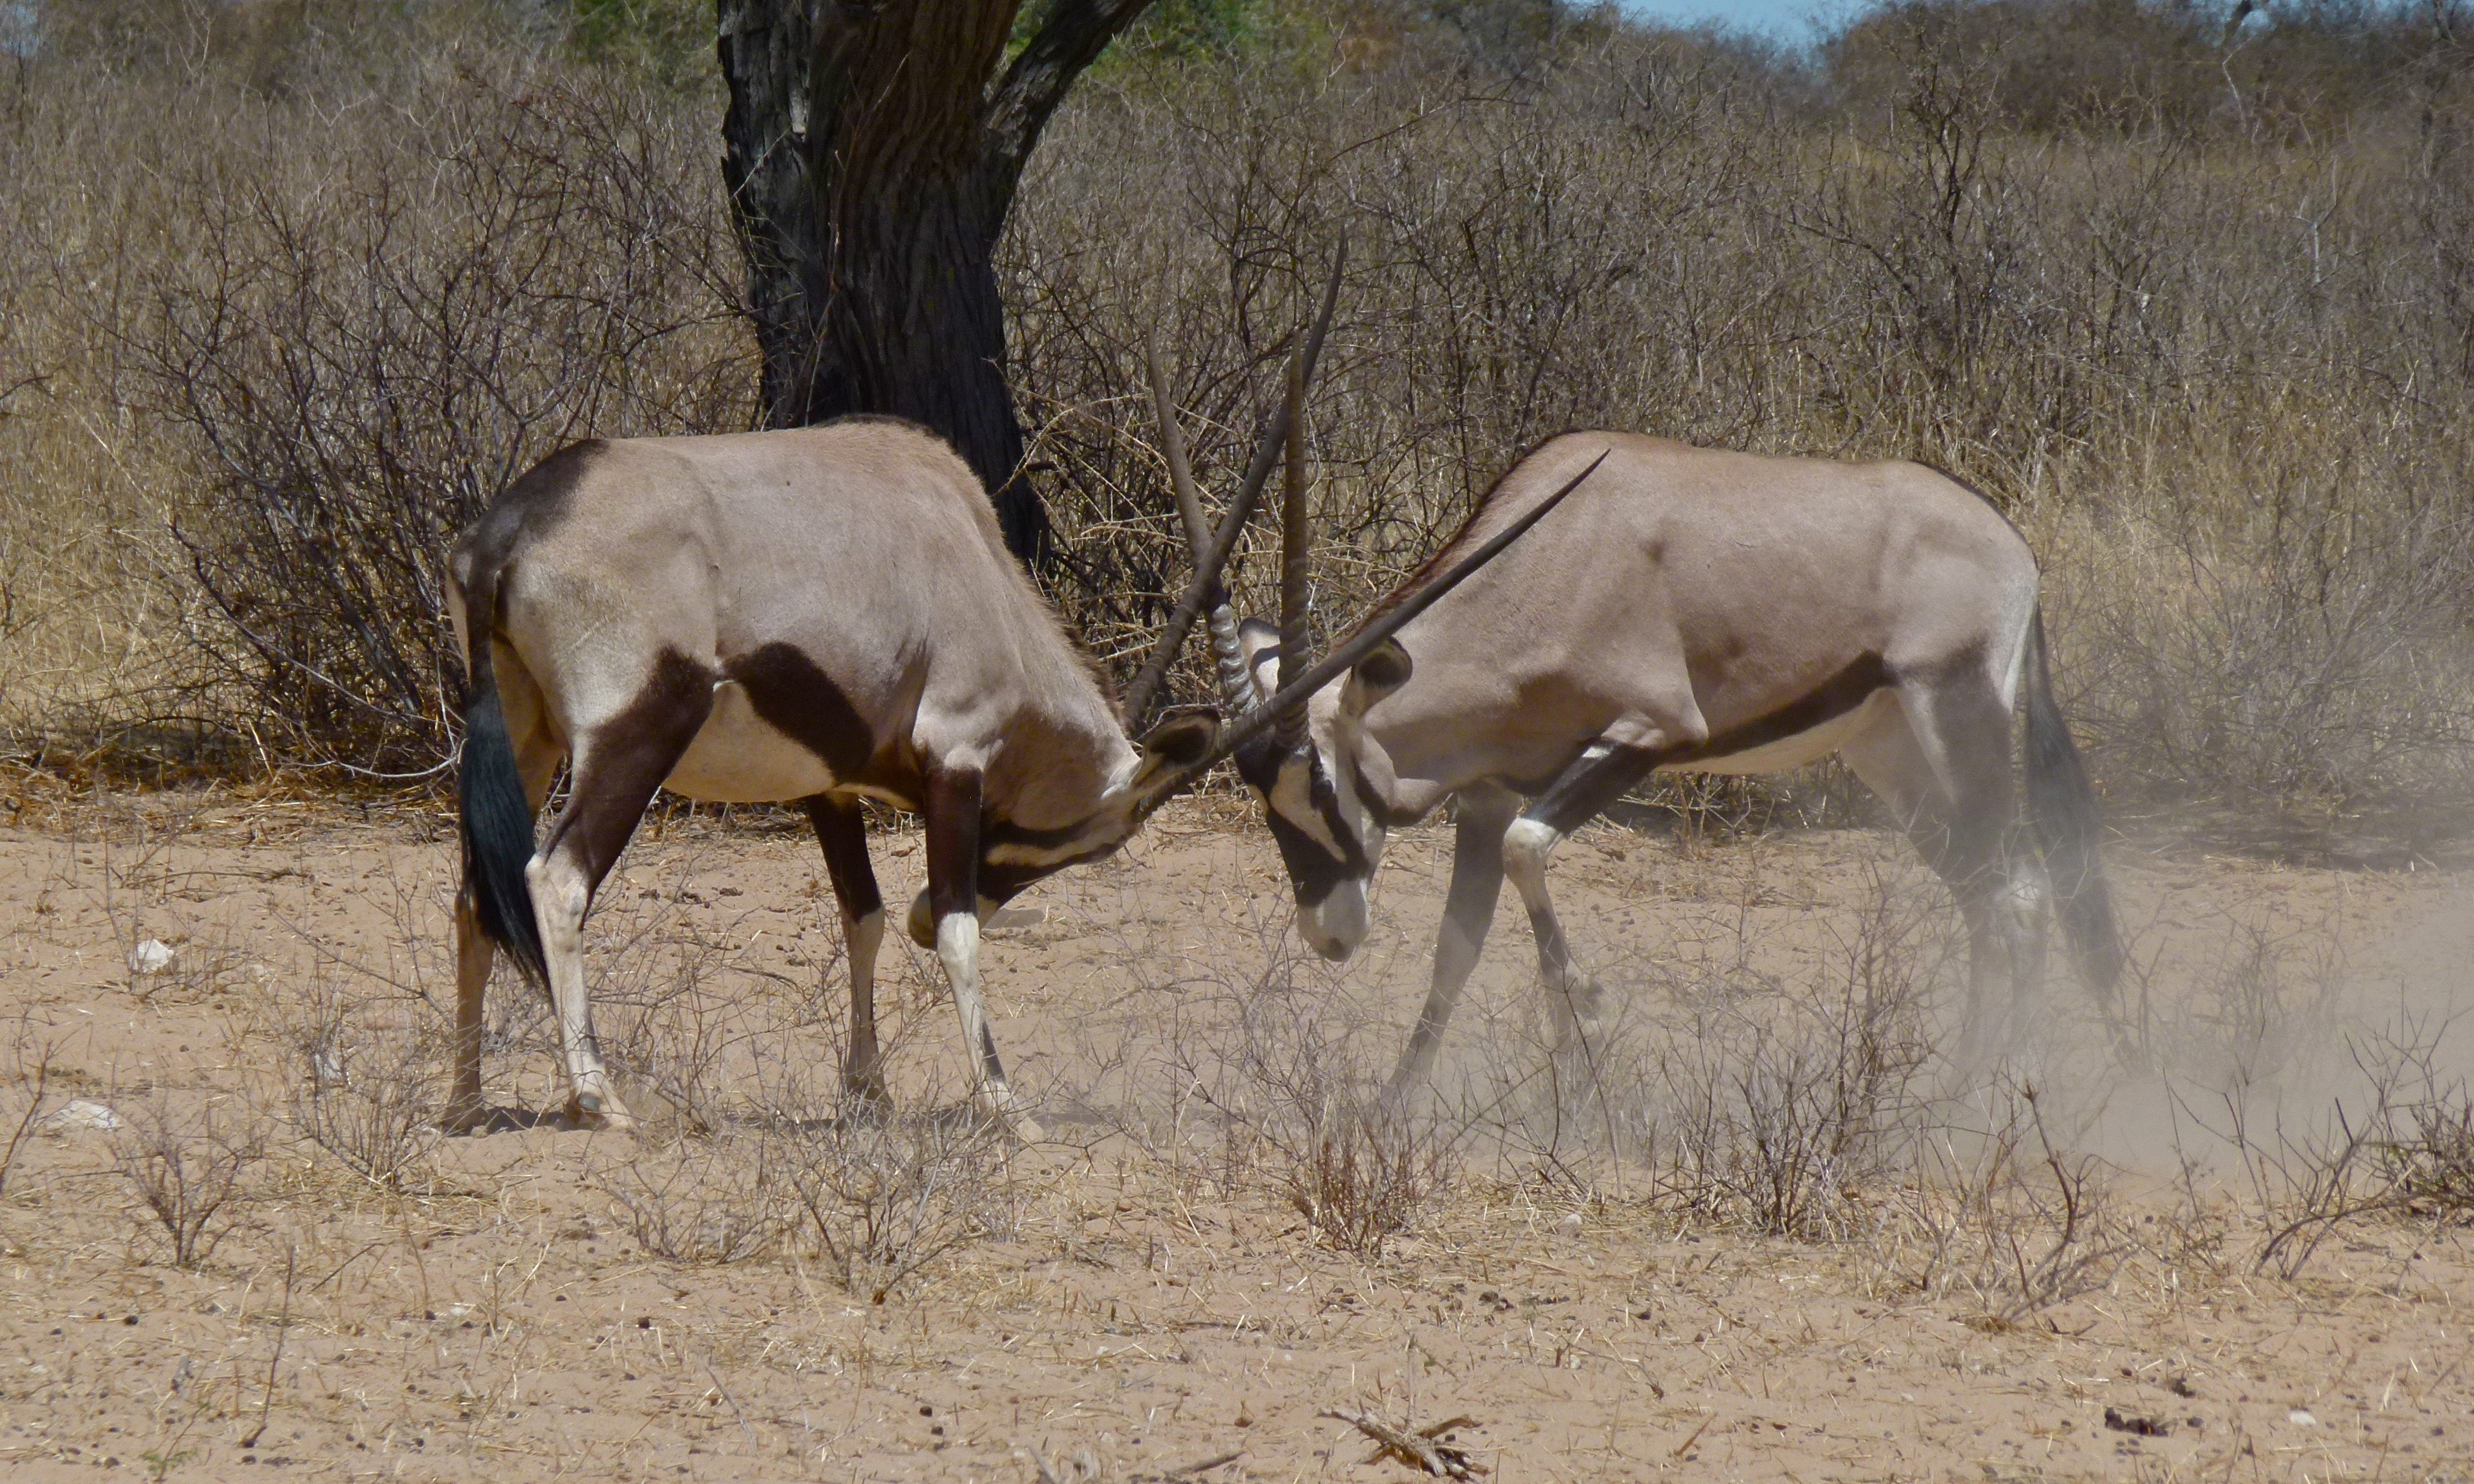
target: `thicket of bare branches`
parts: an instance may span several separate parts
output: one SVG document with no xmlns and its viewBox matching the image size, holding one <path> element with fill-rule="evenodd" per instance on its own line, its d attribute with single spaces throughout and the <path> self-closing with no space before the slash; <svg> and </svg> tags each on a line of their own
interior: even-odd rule
<svg viewBox="0 0 2474 1484">
<path fill-rule="evenodd" d="M 1335 627 L 1430 549 L 1524 446 L 1564 426 L 1608 425 L 1768 451 L 1928 459 L 1970 480 L 2022 522 L 2046 557 L 2067 700 L 2112 790 L 2357 809 L 2463 782 L 2474 723 L 2466 653 L 2468 418 L 2474 400 L 2474 102 L 2462 6 L 2379 12 L 2294 5 L 2229 33 L 2207 8 L 1931 0 L 1879 11 L 1808 60 L 1547 9 L 1529 20 L 1479 7 L 1166 12 L 1083 86 L 1033 162 L 1003 257 L 1017 393 L 1066 554 L 1054 589 L 1093 650 L 1122 659 L 1162 616 L 1184 565 L 1141 385 L 1139 345 L 1158 326 L 1205 481 L 1225 488 L 1309 292 L 1345 238 L 1350 264 L 1312 429 L 1325 542 L 1319 610 Z M 418 772 L 449 754 L 453 684 L 436 570 L 449 534 L 514 472 L 573 436 L 743 427 L 755 379 L 713 156 L 714 87 L 668 32 L 547 32 L 487 5 L 435 8 L 352 38 L 304 0 L 245 26 L 212 9 L 130 0 L 146 26 L 93 25 L 2 77 L 0 447 L 21 484 L 0 535 L 0 717 L 18 745 Z M 1238 590 L 1258 601 L 1269 562 L 1244 554 Z"/>
</svg>

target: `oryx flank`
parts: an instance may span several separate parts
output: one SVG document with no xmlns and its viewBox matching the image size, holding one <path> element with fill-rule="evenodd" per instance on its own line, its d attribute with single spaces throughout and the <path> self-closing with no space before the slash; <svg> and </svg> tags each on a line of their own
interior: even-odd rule
<svg viewBox="0 0 2474 1484">
<path fill-rule="evenodd" d="M 2001 1038 L 1991 985 L 2010 985 L 2015 1036 L 2042 975 L 2041 899 L 2048 882 L 2079 970 L 2108 1009 L 2124 962 L 2099 861 L 2095 794 L 2051 694 L 2034 560 L 2021 534 L 1985 500 L 1947 476 L 1917 465 L 1758 457 L 1621 434 L 1577 432 L 1549 440 L 1502 478 L 1438 562 L 1507 527 L 1595 458 L 1605 458 L 1586 495 L 1312 695 L 1303 711 L 1237 750 L 1240 772 L 1264 800 L 1309 944 L 1327 958 L 1346 958 L 1368 932 L 1366 895 L 1388 833 L 1456 799 L 1458 835 L 1429 997 L 1393 1080 L 1395 1093 L 1423 1080 L 1490 926 L 1502 877 L 1509 873 L 1528 910 L 1557 1045 L 1585 1042 L 1600 1009 L 1596 985 L 1577 972 L 1546 891 L 1544 867 L 1555 845 L 1655 771 L 1757 774 L 1799 767 L 1835 753 L 1892 808 L 1928 862 L 1953 889 L 1971 936 L 1971 988 L 1958 1063 L 1978 1063 Z M 1290 612 L 1280 633 L 1249 621 L 1241 639 L 1255 684 L 1266 694 L 1297 667 L 1304 631 Z M 2026 818 L 2044 871 L 2014 850 L 2013 709 L 2024 688 Z"/>
<path fill-rule="evenodd" d="M 581 957 L 581 928 L 594 894 L 662 785 L 699 801 L 801 801 L 822 848 L 848 940 L 854 1009 L 845 1084 L 862 1099 L 884 1097 L 871 983 L 885 916 L 863 836 L 861 800 L 876 798 L 924 816 L 928 882 L 908 917 L 910 936 L 934 950 L 948 977 L 982 1105 L 1029 1137 L 1036 1129 L 1014 1113 L 979 992 L 979 928 L 985 915 L 1035 879 L 1114 850 L 1211 750 L 1216 722 L 1183 717 L 1132 743 L 1088 667 L 1003 546 L 984 489 L 946 443 L 891 419 L 854 419 L 798 431 L 578 443 L 514 482 L 454 548 L 449 604 L 470 669 L 461 810 L 466 886 L 458 915 L 458 1038 L 450 1122 L 481 1121 L 480 1019 L 494 940 L 550 993 L 559 1020 L 574 1118 L 623 1127 L 630 1119 L 596 1047 Z M 570 796 L 536 851 L 533 824 L 562 756 L 571 759 Z"/>
</svg>

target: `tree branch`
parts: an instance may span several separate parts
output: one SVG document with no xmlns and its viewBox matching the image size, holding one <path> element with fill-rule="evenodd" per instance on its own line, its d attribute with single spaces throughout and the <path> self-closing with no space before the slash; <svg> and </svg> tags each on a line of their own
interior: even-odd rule
<svg viewBox="0 0 2474 1484">
<path fill-rule="evenodd" d="M 1152 0 L 1051 0 L 1043 24 L 1012 62 L 991 95 L 982 119 L 986 133 L 985 188 L 993 194 L 983 202 L 1001 217 L 1017 180 L 1047 122 L 1078 77 L 1149 7 Z"/>
</svg>

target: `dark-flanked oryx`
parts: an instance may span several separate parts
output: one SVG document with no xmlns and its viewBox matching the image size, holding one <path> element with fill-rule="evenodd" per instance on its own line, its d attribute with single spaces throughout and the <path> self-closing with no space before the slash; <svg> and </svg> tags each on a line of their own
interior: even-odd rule
<svg viewBox="0 0 2474 1484">
<path fill-rule="evenodd" d="M 1131 742 L 1091 671 L 1005 549 L 983 488 L 945 443 L 891 419 L 855 419 L 797 431 L 585 443 L 555 455 L 511 485 L 454 548 L 449 606 L 469 665 L 462 811 L 466 887 L 458 913 L 459 1036 L 449 1122 L 480 1119 L 479 1017 L 495 942 L 549 993 L 557 1014 L 575 1119 L 621 1127 L 631 1121 L 597 1051 L 583 971 L 580 932 L 590 901 L 659 787 L 715 802 L 802 802 L 822 848 L 848 940 L 854 1012 L 845 1083 L 861 1098 L 883 1097 L 871 987 L 884 915 L 864 839 L 861 801 L 872 797 L 923 814 L 928 882 L 908 925 L 947 972 L 982 1105 L 1012 1121 L 1002 1065 L 981 1004 L 977 962 L 982 918 L 1036 878 L 1117 849 L 1213 743 L 1214 719 L 1183 717 Z M 563 756 L 571 760 L 570 796 L 536 851 L 533 820 Z"/>
<path fill-rule="evenodd" d="M 1393 1080 L 1395 1093 L 1422 1081 L 1488 931 L 1503 876 L 1510 874 L 1528 910 L 1558 1047 L 1585 1040 L 1600 1010 L 1598 987 L 1577 970 L 1546 891 L 1545 864 L 1558 843 L 1655 771 L 1757 774 L 1795 768 L 1835 753 L 1892 807 L 1927 861 L 1953 889 L 1971 935 L 1971 991 L 1958 1062 L 1977 1063 L 1998 1039 L 1991 985 L 2007 980 L 2019 1012 L 2042 978 L 2042 900 L 2049 881 L 2076 966 L 2109 1010 L 2124 961 L 2098 856 L 2097 800 L 2050 689 L 2035 562 L 2022 535 L 1987 501 L 1946 475 L 1917 465 L 1758 457 L 1625 434 L 1582 432 L 1550 439 L 1508 472 L 1434 561 L 1441 563 L 1523 520 L 1596 464 L 1589 489 L 1506 555 L 1363 653 L 1363 658 L 1235 752 L 1241 774 L 1260 796 L 1296 895 L 1301 936 L 1328 959 L 1348 956 L 1367 934 L 1367 892 L 1390 832 L 1457 801 L 1457 844 L 1429 996 Z M 1249 620 L 1241 636 L 1247 665 L 1263 698 L 1302 662 L 1302 544 L 1285 581 L 1282 630 Z M 2025 813 L 2042 869 L 2007 846 L 2016 820 L 2013 709 L 2024 689 Z M 1377 624 L 1397 616 L 1399 594 L 1375 609 Z"/>
</svg>

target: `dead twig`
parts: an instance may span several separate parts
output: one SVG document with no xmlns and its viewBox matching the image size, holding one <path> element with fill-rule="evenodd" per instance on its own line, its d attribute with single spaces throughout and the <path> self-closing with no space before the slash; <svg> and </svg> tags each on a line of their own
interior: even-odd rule
<svg viewBox="0 0 2474 1484">
<path fill-rule="evenodd" d="M 1435 1477 L 1467 1479 L 1488 1473 L 1488 1469 L 1472 1460 L 1466 1449 L 1438 1440 L 1442 1435 L 1457 1427 L 1477 1425 L 1473 1418 L 1460 1416 L 1412 1433 L 1394 1427 L 1370 1414 L 1327 1409 L 1318 1416 L 1348 1424 L 1378 1444 L 1378 1448 L 1364 1461 L 1370 1463 L 1388 1457 Z"/>
<path fill-rule="evenodd" d="M 240 1443 L 244 1449 L 255 1448 L 267 1426 L 282 1352 L 289 1327 L 289 1311 L 293 1296 L 297 1258 L 297 1246 L 287 1246 L 286 1273 L 281 1310 L 263 1397 L 258 1424 Z"/>
</svg>

